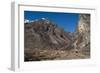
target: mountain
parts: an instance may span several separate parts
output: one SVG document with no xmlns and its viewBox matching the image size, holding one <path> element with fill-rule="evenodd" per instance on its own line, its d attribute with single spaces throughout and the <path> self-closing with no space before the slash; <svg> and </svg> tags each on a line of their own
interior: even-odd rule
<svg viewBox="0 0 100 73">
<path fill-rule="evenodd" d="M 79 22 L 78 23 L 76 33 L 77 31 L 78 35 L 73 43 L 74 44 L 74 48 L 78 50 L 78 51 L 81 50 L 82 52 L 86 52 L 84 53 L 90 55 L 90 14 L 80 14 Z"/>
<path fill-rule="evenodd" d="M 39 19 L 36 21 L 30 23 L 29 21 L 29 23 L 25 23 L 25 28 L 24 32 L 25 34 L 25 48 L 30 48 L 35 49 L 33 48 L 44 49 L 66 49 L 71 46 L 69 45 L 72 43 L 71 40 L 69 33 L 65 32 L 64 29 L 63 29 L 59 27 L 53 22 L 45 18 L 40 18 L 42 19 Z"/>
<path fill-rule="evenodd" d="M 76 31 L 74 32 L 68 32 L 64 30 L 64 29 L 60 27 L 55 23 L 49 20 L 50 19 L 42 18 L 31 21 L 28 20 L 24 21 L 24 61 L 34 61 L 49 60 L 59 59 L 58 60 L 64 59 L 62 60 L 67 59 L 79 59 L 90 58 L 90 14 L 80 14 L 78 22 L 76 29 Z"/>
</svg>

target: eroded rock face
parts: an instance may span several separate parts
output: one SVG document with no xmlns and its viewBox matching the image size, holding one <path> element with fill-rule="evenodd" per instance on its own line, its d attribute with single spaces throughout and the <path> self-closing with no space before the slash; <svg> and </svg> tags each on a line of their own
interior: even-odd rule
<svg viewBox="0 0 100 73">
<path fill-rule="evenodd" d="M 80 18 L 78 24 L 76 33 L 77 32 L 78 33 L 78 37 L 76 39 L 74 43 L 75 49 L 80 49 L 86 51 L 90 51 L 90 14 L 80 14 Z"/>
<path fill-rule="evenodd" d="M 80 17 L 77 30 L 78 30 L 79 33 L 89 33 L 90 31 L 90 14 L 80 14 Z"/>
</svg>

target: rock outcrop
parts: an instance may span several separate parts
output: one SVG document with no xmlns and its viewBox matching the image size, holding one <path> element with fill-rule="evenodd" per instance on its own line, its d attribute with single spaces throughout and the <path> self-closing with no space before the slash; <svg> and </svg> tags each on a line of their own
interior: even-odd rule
<svg viewBox="0 0 100 73">
<path fill-rule="evenodd" d="M 74 48 L 78 50 L 82 50 L 84 53 L 84 51 L 88 53 L 86 54 L 90 54 L 90 14 L 80 14 L 79 23 L 78 21 L 77 30 L 76 31 L 78 36 L 76 38 L 74 44 Z"/>
</svg>

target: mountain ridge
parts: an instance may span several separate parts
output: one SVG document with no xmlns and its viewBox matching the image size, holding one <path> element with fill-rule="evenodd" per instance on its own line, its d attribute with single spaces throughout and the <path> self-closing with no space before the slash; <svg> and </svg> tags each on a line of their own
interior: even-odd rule
<svg viewBox="0 0 100 73">
<path fill-rule="evenodd" d="M 29 23 L 28 22 L 25 26 L 26 31 L 29 31 L 30 30 L 30 32 L 33 32 L 31 34 L 40 36 L 39 37 L 39 39 L 40 37 L 43 42 L 48 42 L 49 40 L 49 45 L 51 42 L 51 45 L 49 47 L 52 45 L 56 45 L 55 46 L 58 44 L 58 46 L 62 44 L 65 44 L 66 41 L 64 40 L 71 41 L 69 39 L 65 38 L 65 34 L 64 30 L 59 27 L 52 22 L 46 19 L 42 18 L 34 22 Z M 27 28 L 29 28 L 29 25 L 30 27 L 31 28 L 28 30 Z M 47 38 L 46 40 L 44 39 Z M 54 46 L 52 47 L 53 49 Z M 28 24 L 32 24 L 30 25 Z M 29 35 L 29 32 L 28 33 Z"/>
<path fill-rule="evenodd" d="M 31 61 L 30 60 L 29 56 L 28 58 L 27 60 L 27 53 L 28 52 L 28 56 L 29 54 L 30 56 L 30 52 L 25 51 L 30 49 L 30 50 L 38 53 L 40 55 L 38 55 L 35 53 L 37 57 L 35 57 L 37 61 L 37 59 L 39 56 L 39 60 L 44 59 L 44 58 L 45 57 L 41 58 L 41 55 L 46 56 L 47 59 L 52 59 L 51 58 L 51 55 L 50 58 L 47 56 L 45 55 L 51 51 L 50 54 L 49 55 L 55 54 L 52 51 L 55 51 L 56 54 L 56 50 L 58 53 L 58 55 L 52 56 L 53 57 L 57 57 L 53 59 L 63 58 L 68 59 L 72 58 L 70 59 L 77 58 L 89 58 L 90 56 L 90 14 L 80 14 L 80 18 L 77 25 L 76 30 L 75 32 L 68 32 L 64 30 L 64 29 L 60 27 L 55 23 L 49 20 L 50 19 L 42 18 L 30 21 L 26 23 L 25 21 L 24 24 L 24 40 L 25 56 L 25 60 Z M 42 54 L 40 53 L 42 52 L 45 53 L 46 50 L 46 54 Z M 64 52 L 62 55 L 60 51 L 63 51 Z M 32 57 L 32 61 L 34 61 L 34 57 Z M 42 51 L 40 52 L 38 51 Z"/>
</svg>

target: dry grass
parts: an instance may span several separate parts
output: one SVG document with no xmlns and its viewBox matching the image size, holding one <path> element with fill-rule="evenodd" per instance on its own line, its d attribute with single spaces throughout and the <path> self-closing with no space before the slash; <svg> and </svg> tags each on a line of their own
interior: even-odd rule
<svg viewBox="0 0 100 73">
<path fill-rule="evenodd" d="M 41 49 L 43 50 L 39 49 L 25 49 L 24 52 L 24 57 L 25 59 L 23 60 L 28 61 L 36 61 L 49 60 L 61 60 L 74 59 L 83 59 L 91 57 L 89 55 L 85 55 L 84 52 L 80 51 L 76 52 L 75 50 L 61 50 L 47 49 Z"/>
</svg>

